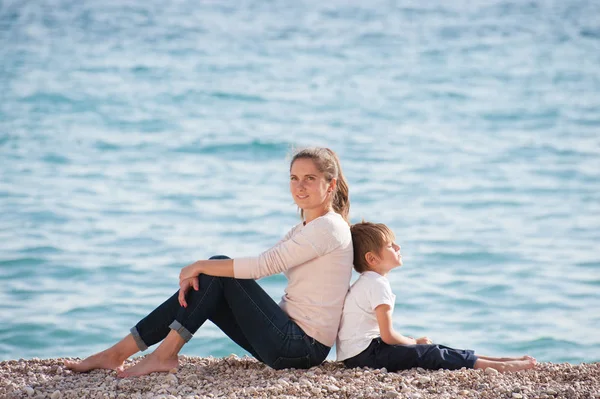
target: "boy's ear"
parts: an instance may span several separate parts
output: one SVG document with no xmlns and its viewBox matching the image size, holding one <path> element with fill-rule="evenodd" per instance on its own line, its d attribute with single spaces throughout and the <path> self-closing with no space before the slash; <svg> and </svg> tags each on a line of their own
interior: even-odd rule
<svg viewBox="0 0 600 399">
<path fill-rule="evenodd" d="M 365 259 L 368 265 L 370 266 L 375 265 L 378 259 L 378 257 L 372 252 L 370 251 L 365 254 Z"/>
</svg>

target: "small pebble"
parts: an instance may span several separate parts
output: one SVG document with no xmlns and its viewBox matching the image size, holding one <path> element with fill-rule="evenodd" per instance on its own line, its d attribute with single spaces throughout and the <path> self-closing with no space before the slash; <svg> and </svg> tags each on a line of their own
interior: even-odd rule
<svg viewBox="0 0 600 399">
<path fill-rule="evenodd" d="M 173 385 L 177 384 L 178 382 L 178 380 L 175 374 L 169 373 L 166 378 L 167 382 Z"/>
<path fill-rule="evenodd" d="M 423 385 L 423 384 L 427 384 L 431 382 L 431 378 L 426 376 L 424 376 L 419 378 L 418 382 Z"/>
<path fill-rule="evenodd" d="M 24 389 L 25 393 L 29 396 L 34 396 L 32 395 L 36 392 L 35 391 L 32 387 L 28 386 L 27 385 Z"/>
<path fill-rule="evenodd" d="M 497 370 L 489 367 L 485 369 L 485 374 L 490 375 L 497 375 L 500 373 Z"/>
<path fill-rule="evenodd" d="M 290 383 L 286 380 L 282 378 L 280 378 L 280 379 L 276 381 L 281 385 L 285 387 L 289 387 L 290 385 Z"/>
<path fill-rule="evenodd" d="M 61 398 L 61 392 L 58 390 L 57 390 L 53 392 L 50 397 L 52 399 L 57 399 Z"/>
<path fill-rule="evenodd" d="M 519 393 L 515 392 L 512 393 L 512 398 L 517 399 L 523 399 L 523 395 Z"/>
</svg>

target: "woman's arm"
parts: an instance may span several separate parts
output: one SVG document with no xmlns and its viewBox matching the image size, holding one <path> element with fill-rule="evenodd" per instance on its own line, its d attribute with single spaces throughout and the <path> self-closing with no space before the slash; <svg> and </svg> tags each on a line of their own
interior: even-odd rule
<svg viewBox="0 0 600 399">
<path fill-rule="evenodd" d="M 234 277 L 233 259 L 213 259 L 209 260 L 199 260 L 183 268 L 180 273 L 180 282 L 189 278 L 204 274 L 217 277 Z"/>
<path fill-rule="evenodd" d="M 406 337 L 395 331 L 393 327 L 391 306 L 387 304 L 381 304 L 375 308 L 375 311 L 379 327 L 381 337 L 384 343 L 391 345 L 413 345 L 418 344 L 416 340 L 410 337 Z"/>
</svg>

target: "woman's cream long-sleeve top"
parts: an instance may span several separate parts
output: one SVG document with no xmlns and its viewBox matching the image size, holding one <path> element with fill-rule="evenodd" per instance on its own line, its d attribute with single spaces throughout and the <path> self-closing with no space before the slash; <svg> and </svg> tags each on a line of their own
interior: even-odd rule
<svg viewBox="0 0 600 399">
<path fill-rule="evenodd" d="M 240 258 L 234 259 L 234 277 L 241 279 L 255 279 L 283 272 L 289 281 L 279 305 L 309 336 L 330 347 L 334 344 L 341 317 L 345 296 L 348 290 L 351 277 L 353 260 L 353 248 L 350 230 L 346 221 L 338 214 L 332 211 L 306 224 L 301 223 L 290 230 L 278 244 L 256 257 Z"/>
</svg>

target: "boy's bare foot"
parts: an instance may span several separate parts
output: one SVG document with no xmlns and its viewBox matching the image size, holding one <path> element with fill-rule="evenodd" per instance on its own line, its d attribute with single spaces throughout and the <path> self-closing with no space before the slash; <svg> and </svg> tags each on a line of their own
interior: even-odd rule
<svg viewBox="0 0 600 399">
<path fill-rule="evenodd" d="M 97 369 L 108 369 L 115 370 L 123 365 L 124 359 L 123 359 L 110 351 L 106 350 L 93 355 L 81 361 L 64 361 L 65 367 L 76 372 L 86 372 Z"/>
<path fill-rule="evenodd" d="M 519 359 L 505 361 L 493 360 L 488 360 L 484 358 L 478 358 L 473 368 L 480 369 L 491 368 L 496 370 L 500 372 L 514 372 L 534 368 L 537 362 L 535 359 L 527 355 L 526 357 Z"/>
<path fill-rule="evenodd" d="M 131 367 L 126 369 L 121 368 L 117 370 L 117 376 L 121 378 L 143 376 L 155 372 L 168 372 L 174 369 L 177 369 L 179 364 L 177 356 L 173 357 L 161 358 L 153 352 L 139 361 L 138 363 Z"/>
<path fill-rule="evenodd" d="M 499 362 L 503 362 L 521 360 L 527 360 L 529 359 L 534 360 L 536 359 L 531 356 L 527 355 L 519 357 L 497 357 L 481 356 L 477 355 L 479 358 L 487 360 Z"/>
<path fill-rule="evenodd" d="M 504 371 L 512 372 L 534 368 L 537 362 L 534 358 L 528 358 L 521 360 L 512 360 L 514 361 L 503 362 L 505 369 Z"/>
</svg>

